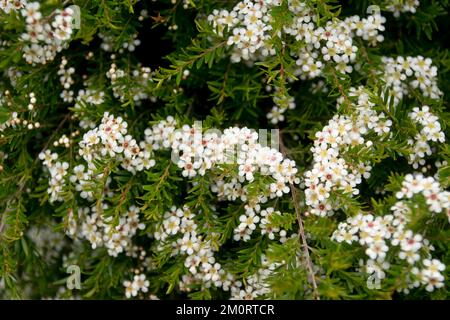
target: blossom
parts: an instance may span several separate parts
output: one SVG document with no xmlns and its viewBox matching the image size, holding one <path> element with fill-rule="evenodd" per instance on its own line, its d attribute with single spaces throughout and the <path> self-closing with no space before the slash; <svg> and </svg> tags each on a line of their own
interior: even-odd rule
<svg viewBox="0 0 450 320">
<path fill-rule="evenodd" d="M 352 244 L 359 239 L 359 244 L 365 247 L 365 252 L 368 257 L 365 268 L 367 273 L 371 274 L 375 271 L 380 280 L 386 276 L 382 269 L 388 269 L 395 261 L 392 255 L 388 256 L 387 252 L 397 251 L 400 261 L 405 260 L 413 268 L 405 267 L 407 288 L 417 287 L 421 284 L 425 286 L 427 291 L 432 291 L 443 286 L 444 277 L 440 273 L 445 270 L 445 265 L 438 260 L 429 258 L 428 253 L 425 257 L 423 252 L 428 252 L 433 249 L 428 240 L 421 235 L 405 228 L 411 216 L 405 215 L 411 211 L 403 202 L 399 202 L 391 208 L 394 213 L 383 216 L 379 216 L 358 214 L 357 216 L 348 218 L 346 222 L 341 222 L 333 234 L 332 239 L 338 242 L 345 242 Z M 412 176 L 405 177 L 402 193 L 409 193 L 410 187 L 416 192 L 422 192 L 424 184 L 427 188 L 438 187 L 432 179 L 421 179 L 421 176 Z M 424 268 L 417 268 L 421 263 Z"/>
<path fill-rule="evenodd" d="M 124 281 L 123 284 L 125 288 L 125 295 L 127 298 L 131 298 L 133 295 L 133 297 L 137 295 L 138 291 L 132 284 L 132 282 L 128 281 Z"/>
<path fill-rule="evenodd" d="M 388 2 L 387 0 L 388 7 L 387 5 L 387 10 L 393 12 L 394 17 L 399 17 L 400 13 L 404 13 L 408 12 L 413 14 L 416 12 L 417 8 L 420 4 L 419 0 L 389 0 Z"/>
<path fill-rule="evenodd" d="M 26 32 L 21 35 L 22 40 L 27 42 L 23 47 L 23 56 L 28 63 L 33 64 L 45 64 L 54 59 L 57 53 L 63 50 L 70 39 L 72 34 L 72 21 L 74 12 L 70 7 L 63 10 L 55 10 L 52 15 L 54 20 L 50 22 L 44 19 L 40 11 L 40 4 L 37 2 L 15 1 L 16 9 L 21 8 L 21 15 L 25 18 L 26 26 Z M 12 8 L 7 5 L 6 10 Z M 5 9 L 2 4 L 0 8 Z"/>
<path fill-rule="evenodd" d="M 239 229 L 242 230 L 247 228 L 251 230 L 255 230 L 257 224 L 260 220 L 259 216 L 257 216 L 252 212 L 248 212 L 247 214 L 243 215 L 240 216 L 239 220 L 240 222 Z"/>
<path fill-rule="evenodd" d="M 366 253 L 372 260 L 377 259 L 384 260 L 384 259 L 389 248 L 385 243 L 384 241 L 378 241 L 380 242 L 375 242 L 373 243 L 367 248 Z"/>
<path fill-rule="evenodd" d="M 432 177 L 425 177 L 421 174 L 407 174 L 402 183 L 402 190 L 396 193 L 397 199 L 412 198 L 419 193 L 424 196 L 427 204 L 430 211 L 435 213 L 448 212 L 450 209 L 450 200 L 449 198 L 450 192 L 442 190 L 438 181 L 437 181 Z M 401 202 L 396 204 L 397 208 Z"/>
<path fill-rule="evenodd" d="M 4 1 L 0 1 L 0 9 L 7 13 L 7 14 L 11 12 L 11 10 L 17 11 L 23 8 L 27 5 L 27 0 L 2 0 Z"/>
<path fill-rule="evenodd" d="M 311 206 L 311 213 L 321 216 L 331 215 L 338 204 L 330 201 L 331 190 L 339 189 L 346 194 L 358 195 L 359 191 L 355 186 L 361 183 L 363 178 L 369 179 L 371 167 L 369 163 L 361 162 L 350 165 L 343 156 L 350 148 L 360 146 L 367 150 L 371 150 L 371 144 L 366 143 L 364 137 L 372 131 L 376 133 L 383 134 L 389 133 L 392 121 L 383 114 L 377 114 L 372 108 L 374 104 L 370 101 L 369 96 L 363 87 L 350 89 L 349 95 L 356 97 L 356 101 L 351 105 L 355 110 L 354 117 L 335 115 L 322 130 L 315 134 L 314 145 L 311 149 L 314 160 L 312 168 L 304 173 L 306 190 L 305 189 L 306 204 Z M 338 104 L 342 103 L 341 99 Z"/>
<path fill-rule="evenodd" d="M 411 145 L 412 151 L 408 160 L 416 169 L 422 164 L 425 156 L 431 154 L 430 142 L 445 142 L 445 137 L 437 117 L 429 111 L 431 109 L 427 106 L 423 106 L 422 108 L 415 107 L 409 114 L 409 118 L 415 123 L 417 127 L 421 128 L 420 132 L 412 139 L 408 140 L 408 144 Z"/>
<path fill-rule="evenodd" d="M 387 57 L 383 57 L 382 60 L 384 67 L 382 77 L 385 79 L 387 88 L 391 89 L 390 96 L 396 104 L 405 96 L 410 96 L 409 90 L 411 89 L 418 88 L 425 97 L 429 97 L 432 99 L 437 99 L 442 95 L 442 91 L 437 87 L 437 68 L 432 65 L 432 60 L 421 56 L 413 57 L 409 56 L 405 57 L 399 56 L 395 58 Z"/>
<path fill-rule="evenodd" d="M 383 24 L 386 19 L 378 14 L 374 14 L 362 19 L 358 16 L 349 17 L 342 21 L 337 19 L 333 21 L 327 21 L 325 28 L 317 26 L 318 17 L 312 8 L 305 3 L 288 1 L 288 10 L 294 15 L 291 24 L 284 26 L 281 32 L 294 37 L 298 41 L 302 41 L 306 44 L 298 54 L 296 75 L 301 75 L 302 79 L 315 77 L 321 74 L 323 65 L 321 58 L 325 61 L 333 61 L 337 63 L 336 68 L 342 72 L 351 72 L 352 68 L 347 63 L 353 62 L 356 56 L 357 47 L 353 43 L 353 39 L 356 35 L 373 44 L 383 40 L 382 36 L 377 33 L 384 30 Z M 223 10 L 213 10 L 212 14 L 208 16 L 208 20 L 219 36 L 228 36 L 226 45 L 233 46 L 231 61 L 236 63 L 242 60 L 251 61 L 261 59 L 266 56 L 274 55 L 275 51 L 270 43 L 272 36 L 271 16 L 270 15 L 271 9 L 281 5 L 281 1 L 269 1 L 259 2 L 251 0 L 240 1 L 231 11 Z M 275 124 L 279 120 L 279 116 L 269 116 Z M 225 26 L 229 31 L 228 35 L 224 35 Z"/>
<path fill-rule="evenodd" d="M 445 265 L 438 260 L 436 259 L 426 259 L 422 262 L 425 267 L 425 268 L 423 272 L 424 276 L 429 277 L 439 277 L 441 272 L 445 270 Z"/>
<path fill-rule="evenodd" d="M 127 280 L 123 282 L 123 284 L 125 288 L 125 296 L 128 298 L 134 297 L 138 295 L 138 292 L 142 292 L 144 293 L 148 292 L 149 282 L 146 278 L 145 274 L 140 273 L 142 274 L 138 274 L 133 277 L 133 281 L 129 281 Z"/>
</svg>

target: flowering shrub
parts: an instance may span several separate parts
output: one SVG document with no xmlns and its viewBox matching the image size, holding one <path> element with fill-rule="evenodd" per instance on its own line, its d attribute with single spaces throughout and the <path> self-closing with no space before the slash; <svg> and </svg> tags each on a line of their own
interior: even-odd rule
<svg viewBox="0 0 450 320">
<path fill-rule="evenodd" d="M 0 298 L 224 299 L 448 299 L 450 252 L 450 165 L 448 100 L 450 56 L 446 47 L 449 3 L 445 0 L 384 0 L 339 2 L 334 0 L 139 0 L 0 1 Z M 71 286 L 73 267 L 80 269 L 80 286 Z"/>
</svg>

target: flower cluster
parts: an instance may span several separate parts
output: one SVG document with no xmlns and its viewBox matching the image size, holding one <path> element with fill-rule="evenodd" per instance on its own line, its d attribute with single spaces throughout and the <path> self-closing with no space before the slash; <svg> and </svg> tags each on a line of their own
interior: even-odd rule
<svg viewBox="0 0 450 320">
<path fill-rule="evenodd" d="M 74 139 L 72 139 L 80 134 L 80 132 L 81 131 L 77 130 L 71 133 L 69 138 L 66 134 L 61 135 L 61 137 L 57 140 L 54 141 L 53 144 L 54 147 L 63 146 L 66 148 L 69 148 L 72 144 L 74 141 Z"/>
<path fill-rule="evenodd" d="M 271 7 L 280 4 L 280 0 L 271 0 L 262 2 L 258 2 L 250 0 L 246 0 L 238 3 L 231 12 L 225 9 L 219 10 L 214 10 L 212 14 L 208 16 L 208 20 L 217 30 L 218 34 L 222 36 L 225 28 L 227 28 L 231 34 L 228 38 L 227 45 L 234 45 L 234 50 L 231 59 L 234 63 L 242 60 L 254 60 L 256 55 L 259 54 L 263 56 L 274 55 L 275 51 L 269 46 L 268 42 L 272 28 L 270 24 L 271 18 L 269 12 Z"/>
<path fill-rule="evenodd" d="M 127 128 L 128 124 L 120 117 L 116 118 L 106 112 L 103 117 L 100 126 L 88 131 L 83 135 L 83 139 L 79 142 L 80 149 L 78 151 L 79 155 L 86 161 L 86 165 L 80 164 L 73 168 L 73 175 L 70 176 L 70 182 L 75 183 L 75 189 L 80 192 L 81 197 L 89 200 L 93 200 L 93 189 L 96 180 L 101 180 L 106 179 L 105 188 L 108 183 L 108 177 L 101 173 L 96 175 L 94 172 L 98 165 L 96 162 L 106 159 L 110 159 L 119 163 L 125 169 L 135 174 L 137 172 L 154 166 L 155 162 L 151 157 L 152 153 L 151 145 L 141 141 L 140 146 L 132 136 L 127 134 Z M 58 155 L 47 150 L 39 155 L 44 165 L 49 169 L 50 175 L 48 194 L 50 194 L 50 202 L 59 201 L 63 200 L 61 196 L 66 182 L 65 179 L 69 165 L 67 162 L 54 162 L 58 157 Z M 61 141 L 65 145 L 71 142 L 67 137 Z M 56 141 L 56 146 L 61 143 Z"/>
<path fill-rule="evenodd" d="M 121 214 L 115 222 L 113 216 L 105 216 L 103 212 L 108 209 L 108 205 L 104 204 L 99 207 L 95 206 L 91 208 L 79 208 L 77 216 L 77 220 L 75 220 L 74 214 L 69 215 L 68 222 L 68 227 L 66 232 L 70 237 L 85 239 L 90 242 L 92 249 L 103 246 L 107 249 L 110 256 L 117 257 L 120 253 L 124 252 L 128 255 L 132 255 L 136 250 L 132 242 L 132 237 L 136 235 L 138 231 L 145 229 L 145 224 L 140 221 L 139 214 L 140 210 L 135 206 L 131 206 L 126 212 Z"/>
<path fill-rule="evenodd" d="M 424 198 L 430 212 L 437 213 L 446 212 L 450 220 L 450 192 L 442 190 L 438 182 L 432 177 L 425 177 L 420 174 L 407 174 L 402 183 L 402 189 L 395 194 L 399 201 L 390 209 L 394 213 L 376 217 L 371 214 L 359 214 L 355 217 L 350 217 L 346 222 L 340 223 L 332 238 L 336 241 L 351 244 L 357 241 L 361 245 L 366 247 L 365 253 L 369 256 L 365 269 L 368 274 L 376 273 L 379 280 L 385 278 L 385 271 L 391 267 L 387 257 L 407 262 L 405 281 L 406 285 L 398 288 L 406 293 L 412 288 L 417 287 L 421 284 L 425 286 L 427 291 L 432 291 L 443 286 L 444 276 L 440 273 L 446 268 L 440 261 L 431 257 L 430 252 L 434 250 L 433 246 L 420 234 L 406 228 L 415 215 L 408 201 L 419 194 Z M 388 255 L 392 251 L 397 252 L 397 256 Z"/>
<path fill-rule="evenodd" d="M 60 201 L 64 201 L 62 196 L 65 183 L 65 178 L 68 172 L 69 164 L 68 162 L 57 161 L 58 157 L 58 153 L 53 153 L 49 150 L 44 151 L 39 154 L 39 159 L 43 161 L 43 165 L 48 169 L 50 175 L 49 182 L 49 187 L 47 190 L 50 196 L 49 201 L 51 202 Z"/>
<path fill-rule="evenodd" d="M 31 111 L 33 110 L 37 101 L 37 100 L 34 93 L 32 91 L 29 95 L 30 101 L 29 99 L 29 103 L 27 107 L 28 110 Z"/>
<path fill-rule="evenodd" d="M 442 190 L 438 181 L 437 181 L 432 177 L 425 177 L 421 174 L 412 175 L 412 174 L 406 175 L 402 184 L 402 189 L 398 192 L 396 194 L 397 199 L 412 199 L 415 195 L 420 194 L 426 199 L 426 203 L 430 212 L 438 213 L 445 212 L 448 216 L 450 223 L 450 192 Z M 397 206 L 402 206 L 402 203 L 397 203 Z"/>
<path fill-rule="evenodd" d="M 378 13 L 374 13 L 366 18 L 355 16 L 348 17 L 343 20 L 338 20 L 328 21 L 324 27 L 317 27 L 314 23 L 316 19 L 307 8 L 304 3 L 294 9 L 295 15 L 294 22 L 292 27 L 286 29 L 287 33 L 295 37 L 296 40 L 305 42 L 306 46 L 301 49 L 297 54 L 298 58 L 296 62 L 298 68 L 294 71 L 294 75 L 298 76 L 302 79 L 310 79 L 321 75 L 323 69 L 326 64 L 333 63 L 336 70 L 341 73 L 350 73 L 354 70 L 350 64 L 355 62 L 357 50 L 359 49 L 355 46 L 353 38 L 356 36 L 361 38 L 373 45 L 384 40 L 383 36 L 378 33 L 385 30 L 383 23 L 387 20 Z"/>
<path fill-rule="evenodd" d="M 294 162 L 288 159 L 284 159 L 281 153 L 272 148 L 258 144 L 258 133 L 247 128 L 238 128 L 236 127 L 225 129 L 222 135 L 215 132 L 207 132 L 202 135 L 201 128 L 184 125 L 181 129 L 174 132 L 173 141 L 171 147 L 174 154 L 179 154 L 178 166 L 183 169 L 183 176 L 193 177 L 198 174 L 203 176 L 206 171 L 216 165 L 234 163 L 238 163 L 238 173 L 236 177 L 241 183 L 245 181 L 253 182 L 256 174 L 267 175 L 271 176 L 276 181 L 271 186 L 270 198 L 272 198 L 287 193 L 286 189 L 287 183 L 299 182 L 295 177 L 297 170 Z"/>
<path fill-rule="evenodd" d="M 95 160 L 100 160 L 106 157 L 118 160 L 123 168 L 133 173 L 152 167 L 155 163 L 153 159 L 150 159 L 152 153 L 149 145 L 144 142 L 138 144 L 132 136 L 127 134 L 127 130 L 128 124 L 120 117 L 115 118 L 106 111 L 100 125 L 84 134 L 82 140 L 79 144 L 80 146 L 79 153 L 87 163 L 89 169 L 96 169 Z"/>
<path fill-rule="evenodd" d="M 201 131 L 196 127 L 183 126 L 182 130 L 174 132 L 174 140 L 172 144 L 172 151 L 180 155 L 177 165 L 183 169 L 183 176 L 193 177 L 197 174 L 204 175 L 207 170 L 222 164 L 237 163 L 237 172 L 228 174 L 228 176 L 217 178 L 212 186 L 212 191 L 217 193 L 219 198 L 234 201 L 238 198 L 247 203 L 245 207 L 245 214 L 240 217 L 241 225 L 235 229 L 235 240 L 241 239 L 248 240 L 260 219 L 261 208 L 260 203 L 265 203 L 268 198 L 280 197 L 289 192 L 289 183 L 298 183 L 299 179 L 295 177 L 297 170 L 294 160 L 284 159 L 282 154 L 274 149 L 257 143 L 258 134 L 247 128 L 230 128 L 225 130 L 221 136 L 214 132 L 201 135 Z M 269 176 L 273 179 L 266 191 L 250 198 L 245 182 L 253 182 L 256 175 Z"/>
<path fill-rule="evenodd" d="M 296 106 L 294 97 L 293 97 L 286 93 L 281 93 L 279 88 L 275 86 L 275 93 L 273 99 L 274 105 L 271 110 L 267 115 L 267 117 L 273 125 L 283 121 L 284 121 L 285 117 L 284 116 L 285 111 L 289 109 L 295 109 Z"/>
<path fill-rule="evenodd" d="M 40 122 L 33 122 L 26 120 L 21 120 L 17 112 L 12 112 L 8 120 L 3 123 L 0 123 L 0 132 L 4 131 L 5 129 L 10 127 L 15 128 L 21 125 L 29 130 L 40 127 Z"/>
<path fill-rule="evenodd" d="M 265 233 L 270 240 L 274 240 L 277 233 L 280 237 L 280 242 L 285 242 L 287 233 L 286 230 L 280 229 L 273 220 L 273 216 L 276 215 L 280 216 L 282 215 L 280 211 L 275 211 L 273 207 L 269 207 L 261 211 L 262 218 L 260 221 L 261 234 L 265 236 Z"/>
<path fill-rule="evenodd" d="M 404 13 L 409 12 L 414 14 L 419 6 L 420 4 L 419 0 L 388 0 L 387 3 L 387 10 L 391 12 L 393 12 L 394 17 L 399 17 L 401 13 Z"/>
<path fill-rule="evenodd" d="M 253 232 L 259 224 L 260 231 L 262 235 L 266 235 L 270 240 L 274 240 L 276 235 L 279 237 L 279 241 L 283 243 L 286 239 L 287 232 L 279 227 L 274 221 L 274 216 L 276 215 L 280 216 L 282 215 L 280 211 L 275 211 L 273 207 L 269 207 L 263 210 L 259 211 L 260 209 L 259 205 L 254 206 L 246 205 L 246 213 L 241 215 L 239 218 L 239 224 L 234 231 L 234 240 L 238 241 L 242 239 L 244 241 L 248 241 L 250 237 Z M 260 214 L 258 216 L 255 212 Z"/>
<path fill-rule="evenodd" d="M 92 129 L 96 127 L 96 123 L 92 121 L 89 117 L 87 117 L 84 111 L 85 107 L 91 106 L 95 107 L 95 106 L 103 104 L 105 100 L 105 92 L 100 90 L 87 88 L 85 89 L 81 89 L 79 90 L 75 99 L 75 104 L 74 108 L 75 110 L 74 117 L 80 118 L 79 126 L 83 129 Z"/>
<path fill-rule="evenodd" d="M 63 10 L 57 10 L 49 17 L 45 19 L 40 11 L 40 4 L 37 2 L 32 2 L 24 5 L 24 7 L 21 11 L 23 17 L 25 17 L 26 25 L 26 33 L 23 33 L 21 37 L 25 44 L 23 47 L 24 57 L 27 62 L 31 64 L 45 64 L 55 58 L 56 54 L 62 50 L 70 38 L 73 31 L 72 28 L 73 11 L 70 7 Z M 49 19 L 54 16 L 53 20 L 50 24 Z"/>
<path fill-rule="evenodd" d="M 357 89 L 351 88 L 348 99 L 357 97 L 357 102 L 351 102 L 351 106 L 354 111 L 354 116 L 335 115 L 322 130 L 315 134 L 316 139 L 312 148 L 314 160 L 312 169 L 304 173 L 306 190 L 305 189 L 306 204 L 311 207 L 311 213 L 321 216 L 332 215 L 334 209 L 339 207 L 339 203 L 333 203 L 330 199 L 330 192 L 337 191 L 346 194 L 358 194 L 359 190 L 355 187 L 362 182 L 362 178 L 369 179 L 371 167 L 369 163 L 360 162 L 351 163 L 342 156 L 350 149 L 357 148 L 371 150 L 374 143 L 370 140 L 365 141 L 364 136 L 370 133 L 374 133 L 381 139 L 389 134 L 392 123 L 383 113 L 378 113 L 373 109 L 374 103 L 369 100 L 369 94 L 361 87 Z M 343 97 L 339 102 L 344 102 Z"/>
<path fill-rule="evenodd" d="M 254 300 L 263 297 L 269 293 L 270 293 L 270 286 L 267 282 L 267 280 L 280 265 L 280 263 L 274 262 L 269 262 L 265 255 L 261 255 L 261 267 L 253 274 L 249 276 L 245 279 L 245 287 L 231 292 L 232 293 L 230 299 L 235 300 Z"/>
<path fill-rule="evenodd" d="M 94 177 L 94 172 L 97 167 L 96 162 L 110 158 L 118 161 L 122 167 L 133 173 L 152 167 L 156 163 L 152 158 L 154 151 L 163 148 L 172 150 L 172 156 L 176 155 L 176 163 L 184 177 L 192 178 L 197 175 L 205 175 L 207 171 L 223 164 L 235 164 L 236 170 L 216 179 L 211 187 L 212 191 L 218 194 L 219 199 L 225 199 L 233 201 L 238 198 L 246 203 L 245 212 L 240 218 L 241 224 L 235 228 L 235 240 L 243 239 L 247 241 L 259 222 L 261 222 L 261 232 L 273 239 L 276 233 L 280 235 L 280 241 L 284 241 L 287 232 L 272 224 L 273 207 L 262 211 L 261 204 L 272 198 L 281 197 L 290 191 L 288 184 L 299 183 L 299 178 L 295 177 L 297 170 L 294 160 L 284 159 L 282 153 L 258 143 L 258 134 L 247 128 L 228 128 L 220 136 L 216 131 L 203 133 L 200 127 L 185 125 L 180 129 L 176 129 L 176 120 L 170 116 L 144 131 L 145 140 L 138 144 L 127 132 L 128 124 L 121 118 L 105 113 L 100 125 L 84 134 L 79 144 L 79 154 L 88 165 L 80 164 L 74 167 L 70 180 L 83 199 L 93 200 L 95 180 L 107 180 L 103 172 Z M 62 200 L 60 195 L 64 185 L 64 178 L 67 173 L 68 163 L 57 163 L 53 169 L 53 161 L 57 159 L 57 154 L 48 150 L 41 154 L 41 158 L 49 169 L 51 177 L 49 190 L 51 201 Z M 255 175 L 269 176 L 271 179 L 266 190 L 255 196 L 249 196 L 245 182 L 252 183 L 255 179 Z"/>
<path fill-rule="evenodd" d="M 60 95 L 64 102 L 69 102 L 70 104 L 73 100 L 73 91 L 69 90 L 72 85 L 73 85 L 74 81 L 72 77 L 76 70 L 72 67 L 66 69 L 67 63 L 68 63 L 67 58 L 63 56 L 61 60 L 61 63 L 58 72 L 59 77 L 60 75 L 60 82 L 64 89 Z"/>
<path fill-rule="evenodd" d="M 124 50 L 128 50 L 130 52 L 134 52 L 137 46 L 141 45 L 141 40 L 137 38 L 138 36 L 137 32 L 128 39 L 128 41 L 124 41 L 121 45 L 121 47 L 118 51 L 119 54 L 123 54 Z M 114 41 L 115 40 L 113 36 L 100 33 L 98 34 L 102 42 L 101 47 L 104 51 L 109 52 L 113 51 L 117 45 Z"/>
<path fill-rule="evenodd" d="M 123 53 L 123 50 L 127 49 L 130 52 L 134 52 L 137 46 L 138 46 L 141 44 L 141 40 L 137 38 L 138 36 L 138 34 L 136 33 L 132 35 L 131 39 L 130 39 L 122 44 L 122 49 L 119 50 L 119 53 Z"/>
<path fill-rule="evenodd" d="M 36 129 L 40 127 L 40 122 L 34 122 L 31 120 L 21 119 L 19 113 L 15 111 L 12 111 L 9 116 L 5 122 L 0 122 L 0 132 L 4 132 L 6 128 L 15 128 L 21 126 L 29 130 Z M 0 107 L 6 106 L 9 110 L 13 105 L 11 98 L 11 94 L 9 90 L 6 90 L 4 96 L 0 95 Z M 29 95 L 29 102 L 26 108 L 30 111 L 33 111 L 35 107 L 37 100 L 34 93 L 32 91 Z"/>
<path fill-rule="evenodd" d="M 151 69 L 147 67 L 142 67 L 138 69 L 133 70 L 131 76 L 127 75 L 124 70 L 118 68 L 114 62 L 106 74 L 106 75 L 111 81 L 114 97 L 119 99 L 122 103 L 127 98 L 131 97 L 135 104 L 140 105 L 141 101 L 150 98 L 143 88 L 147 87 L 152 80 L 151 76 L 152 74 Z M 134 85 L 132 86 L 129 85 L 130 80 Z"/>
<path fill-rule="evenodd" d="M 183 208 L 172 207 L 170 211 L 165 213 L 162 221 L 154 235 L 158 245 L 156 250 L 161 251 L 167 248 L 171 248 L 171 256 L 183 255 L 185 257 L 184 264 L 189 273 L 183 276 L 179 287 L 189 292 L 189 286 L 196 284 L 200 284 L 207 288 L 213 286 L 221 288 L 225 291 L 231 290 L 232 293 L 237 292 L 242 285 L 240 281 L 235 281 L 234 276 L 228 272 L 224 270 L 221 264 L 217 262 L 214 256 L 214 251 L 216 251 L 209 241 L 207 241 L 201 233 L 203 226 L 199 226 L 197 222 L 196 216 L 188 207 L 184 206 Z"/>
<path fill-rule="evenodd" d="M 328 21 L 323 28 L 316 25 L 318 18 L 314 12 L 306 3 L 296 0 L 292 0 L 288 2 L 289 11 L 294 15 L 292 24 L 283 28 L 283 32 L 306 44 L 296 55 L 298 57 L 296 74 L 303 79 L 316 77 L 320 75 L 325 63 L 331 61 L 336 65 L 336 69 L 343 73 L 351 73 L 352 67 L 348 64 L 355 60 L 357 48 L 353 43 L 353 37 L 358 36 L 373 44 L 383 41 L 383 36 L 378 33 L 384 29 L 385 18 L 378 13 L 374 13 L 367 18 L 362 19 L 358 16 L 353 16 L 342 20 Z M 276 6 L 280 6 L 282 2 L 278 0 L 262 1 L 245 0 L 238 3 L 231 12 L 224 9 L 215 11 L 207 18 L 221 37 L 225 28 L 229 29 L 228 45 L 234 45 L 231 59 L 234 63 L 243 60 L 257 60 L 276 53 L 269 40 L 273 37 L 271 9 Z"/>
<path fill-rule="evenodd" d="M 433 154 L 429 142 L 445 142 L 445 136 L 442 130 L 439 122 L 439 118 L 431 113 L 428 106 L 424 106 L 421 108 L 415 107 L 409 115 L 410 119 L 415 123 L 421 126 L 421 130 L 414 138 L 408 140 L 408 144 L 412 145 L 413 151 L 409 156 L 409 161 L 416 170 L 421 164 L 421 166 L 425 165 L 425 156 Z"/>
<path fill-rule="evenodd" d="M 204 227 L 198 224 L 197 215 L 192 212 L 187 206 L 180 208 L 173 207 L 170 211 L 164 214 L 164 219 L 160 224 L 154 236 L 157 241 L 157 251 L 164 251 L 169 248 L 172 256 L 184 255 L 184 265 L 188 273 L 183 275 L 179 284 L 180 290 L 189 292 L 194 285 L 201 285 L 206 288 L 215 287 L 230 293 L 230 299 L 243 299 L 248 300 L 258 298 L 270 292 L 269 287 L 266 280 L 280 264 L 276 263 L 269 263 L 263 254 L 261 268 L 254 273 L 246 278 L 245 287 L 243 287 L 243 281 L 239 280 L 231 273 L 226 270 L 221 264 L 217 262 L 214 256 L 215 249 L 211 246 L 210 241 L 206 241 L 202 233 Z M 263 220 L 273 213 L 273 208 L 266 210 L 268 211 Z M 266 227 L 266 232 L 271 233 L 276 231 Z"/>
<path fill-rule="evenodd" d="M 140 291 L 144 293 L 148 293 L 149 282 L 146 278 L 145 274 L 136 274 L 133 279 L 133 281 L 124 281 L 123 284 L 125 288 L 125 295 L 128 299 L 129 298 L 137 296 L 138 292 Z"/>
<path fill-rule="evenodd" d="M 385 270 L 389 269 L 393 263 L 402 264 L 402 260 L 408 262 L 404 267 L 403 279 L 406 284 L 406 287 L 401 286 L 397 289 L 409 289 L 417 287 L 421 284 L 426 286 L 426 290 L 430 291 L 443 286 L 444 277 L 441 273 L 445 267 L 441 262 L 436 259 L 432 259 L 430 253 L 434 248 L 423 236 L 408 229 L 407 226 L 410 219 L 411 211 L 406 205 L 398 204 L 392 207 L 393 213 L 382 216 L 374 216 L 371 214 L 358 214 L 357 216 L 348 218 L 346 222 L 339 223 L 337 230 L 333 234 L 332 239 L 338 242 L 345 242 L 349 244 L 358 243 L 362 246 L 365 246 L 365 253 L 369 258 L 363 267 L 366 272 L 380 280 L 384 279 L 386 276 Z M 392 251 L 396 255 L 390 254 Z"/>
<path fill-rule="evenodd" d="M 17 11 L 23 8 L 27 5 L 27 0 L 0 0 L 0 9 L 4 11 L 4 12 L 8 14 L 12 10 Z"/>
<path fill-rule="evenodd" d="M 387 57 L 382 57 L 382 61 L 384 68 L 381 75 L 386 84 L 387 88 L 390 89 L 390 96 L 393 98 L 396 105 L 403 97 L 411 96 L 411 90 L 419 89 L 424 96 L 433 99 L 440 99 L 442 92 L 437 85 L 437 67 L 432 65 L 432 59 L 420 56 L 414 57 L 406 56 L 408 57 L 399 56 L 395 58 Z"/>
<path fill-rule="evenodd" d="M 219 198 L 234 201 L 238 198 L 247 203 L 246 208 L 246 214 L 240 218 L 244 225 L 235 229 L 236 235 L 240 235 L 236 240 L 242 238 L 247 241 L 255 228 L 253 223 L 258 223 L 261 218 L 257 215 L 261 210 L 260 203 L 267 202 L 267 196 L 271 198 L 280 197 L 289 192 L 288 183 L 298 183 L 299 179 L 295 177 L 297 169 L 293 160 L 283 159 L 283 155 L 274 149 L 258 143 L 258 134 L 247 128 L 227 128 L 221 136 L 215 131 L 202 134 L 201 127 L 184 125 L 181 129 L 176 129 L 176 122 L 170 117 L 145 131 L 146 143 L 152 143 L 152 149 L 156 150 L 162 147 L 172 149 L 172 155 L 176 155 L 176 163 L 182 170 L 182 175 L 189 178 L 199 175 L 205 175 L 206 171 L 223 164 L 237 163 L 237 172 L 229 174 L 225 177 L 219 173 L 211 188 L 213 192 L 217 193 Z M 259 194 L 255 197 L 249 198 L 244 182 L 251 182 L 255 181 L 255 175 L 271 176 L 274 181 L 269 184 L 267 194 Z"/>
</svg>

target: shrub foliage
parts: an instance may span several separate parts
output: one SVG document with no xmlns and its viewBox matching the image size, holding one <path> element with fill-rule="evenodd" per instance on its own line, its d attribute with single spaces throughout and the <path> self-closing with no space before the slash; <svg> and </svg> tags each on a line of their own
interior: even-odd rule
<svg viewBox="0 0 450 320">
<path fill-rule="evenodd" d="M 154 299 L 183 298 L 196 299 L 448 299 L 449 269 L 450 171 L 448 92 L 450 76 L 448 0 L 264 0 L 77 0 L 9 1 L 0 1 L 0 298 Z M 72 290 L 67 287 L 68 266 L 80 267 L 81 286 Z"/>
</svg>

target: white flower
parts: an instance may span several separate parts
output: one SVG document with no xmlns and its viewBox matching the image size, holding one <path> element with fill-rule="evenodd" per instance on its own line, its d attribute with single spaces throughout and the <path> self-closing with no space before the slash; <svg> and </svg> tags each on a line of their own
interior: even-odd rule
<svg viewBox="0 0 450 320">
<path fill-rule="evenodd" d="M 251 181 L 253 181 L 254 178 L 253 173 L 255 170 L 255 168 L 251 162 L 252 161 L 248 161 L 244 164 L 241 164 L 239 167 L 239 176 L 245 176 L 246 180 Z"/>
<path fill-rule="evenodd" d="M 414 264 L 418 261 L 420 260 L 420 256 L 417 252 L 413 251 L 400 251 L 399 254 L 399 258 L 402 259 L 406 259 L 406 261 L 410 264 Z"/>
<path fill-rule="evenodd" d="M 195 250 L 196 252 L 199 248 L 199 246 L 198 239 L 195 237 L 184 236 L 181 240 L 181 248 L 180 248 L 182 252 L 186 252 L 188 255 L 192 255 Z"/>
<path fill-rule="evenodd" d="M 400 242 L 401 248 L 402 250 L 407 251 L 418 251 L 422 246 L 422 236 L 419 234 L 412 235 L 412 231 L 408 230 L 405 234 L 405 239 L 404 239 Z"/>
<path fill-rule="evenodd" d="M 384 240 L 379 242 L 375 242 L 371 244 L 370 245 L 366 250 L 366 254 L 373 260 L 378 259 L 383 261 L 386 256 L 386 254 L 389 249 L 389 247 L 385 244 Z"/>
<path fill-rule="evenodd" d="M 278 181 L 275 183 L 271 183 L 270 186 L 270 191 L 277 196 L 280 197 L 284 194 L 282 193 L 288 193 L 290 189 L 289 188 L 285 183 L 284 181 Z"/>
<path fill-rule="evenodd" d="M 132 284 L 132 282 L 128 281 L 124 281 L 123 285 L 125 286 L 125 294 L 127 298 L 133 297 L 137 295 L 138 291 Z"/>
<path fill-rule="evenodd" d="M 256 228 L 257 223 L 261 220 L 260 219 L 258 216 L 256 216 L 254 212 L 248 212 L 247 214 L 243 215 L 241 215 L 239 219 L 240 223 L 239 227 L 237 227 L 241 230 L 248 228 L 251 230 L 255 230 Z"/>
<path fill-rule="evenodd" d="M 423 274 L 428 277 L 439 277 L 441 272 L 445 270 L 445 265 L 438 260 L 436 259 L 425 259 L 424 258 L 423 263 L 426 268 L 423 270 Z"/>
<path fill-rule="evenodd" d="M 345 241 L 346 242 L 349 244 L 350 244 L 354 241 L 358 241 L 358 237 L 354 234 L 357 232 L 357 229 L 351 229 L 347 231 L 347 230 L 342 229 L 335 235 L 333 237 L 336 241 L 341 242 Z"/>
<path fill-rule="evenodd" d="M 441 275 L 437 275 L 439 276 L 433 276 L 429 277 L 425 276 L 424 279 L 424 281 L 426 285 L 426 290 L 430 292 L 434 291 L 434 289 L 442 288 L 444 285 L 444 277 Z"/>
<path fill-rule="evenodd" d="M 140 274 L 134 276 L 132 284 L 133 289 L 137 291 L 148 292 L 149 282 L 144 274 Z"/>
<path fill-rule="evenodd" d="M 180 220 L 179 218 L 175 216 L 172 216 L 168 219 L 163 221 L 163 224 L 166 232 L 170 235 L 175 235 L 180 229 Z"/>
</svg>

